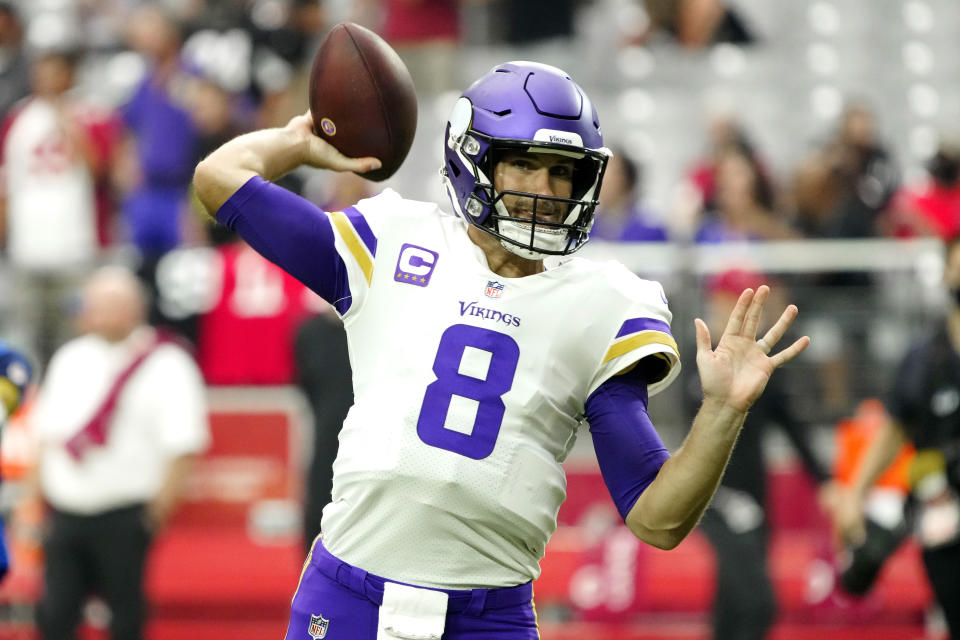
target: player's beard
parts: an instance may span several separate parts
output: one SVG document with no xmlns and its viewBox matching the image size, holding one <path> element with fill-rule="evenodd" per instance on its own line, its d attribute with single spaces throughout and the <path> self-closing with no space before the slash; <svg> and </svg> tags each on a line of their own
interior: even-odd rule
<svg viewBox="0 0 960 640">
<path fill-rule="evenodd" d="M 512 253 L 531 260 L 538 260 L 550 255 L 540 251 L 560 252 L 565 248 L 568 236 L 568 229 L 543 225 L 539 222 L 557 223 L 563 221 L 562 216 L 566 216 L 569 210 L 568 204 L 551 200 L 545 200 L 507 194 L 497 205 L 499 215 L 507 214 L 513 219 L 507 220 L 501 219 L 497 221 L 498 230 L 500 234 L 523 245 L 519 246 L 507 241 L 501 241 L 502 246 Z M 530 249 L 532 223 L 523 222 L 519 219 L 532 219 L 536 215 L 538 223 L 533 233 L 533 243 Z"/>
</svg>

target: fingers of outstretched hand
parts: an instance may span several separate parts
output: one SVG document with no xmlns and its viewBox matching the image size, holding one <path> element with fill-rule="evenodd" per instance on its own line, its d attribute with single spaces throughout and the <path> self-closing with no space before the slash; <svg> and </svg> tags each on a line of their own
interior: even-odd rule
<svg viewBox="0 0 960 640">
<path fill-rule="evenodd" d="M 772 348 L 778 343 L 798 315 L 798 308 L 794 305 L 788 305 L 777 321 L 766 333 L 761 340 L 765 344 Z M 796 341 L 787 348 L 770 357 L 774 367 L 778 367 L 790 361 L 805 349 L 810 343 L 809 337 L 805 336 Z"/>
<path fill-rule="evenodd" d="M 810 337 L 804 336 L 797 340 L 787 348 L 780 352 L 770 357 L 773 367 L 777 368 L 790 361 L 802 352 L 810 344 Z"/>
<path fill-rule="evenodd" d="M 707 352 L 712 349 L 712 344 L 709 329 L 704 321 L 696 317 L 695 322 L 697 353 Z"/>
<path fill-rule="evenodd" d="M 769 286 L 761 285 L 756 291 L 746 312 L 741 334 L 746 338 L 754 339 L 758 328 L 764 304 L 770 292 Z M 774 343 L 767 343 L 771 346 Z"/>
<path fill-rule="evenodd" d="M 771 347 L 775 346 L 785 333 L 797 316 L 798 310 L 795 305 L 788 305 L 777 321 L 764 335 L 762 339 L 765 343 Z"/>
<path fill-rule="evenodd" d="M 723 335 L 739 335 L 743 327 L 746 314 L 751 302 L 754 297 L 754 290 L 748 288 L 742 292 L 729 318 L 728 322 Z"/>
</svg>

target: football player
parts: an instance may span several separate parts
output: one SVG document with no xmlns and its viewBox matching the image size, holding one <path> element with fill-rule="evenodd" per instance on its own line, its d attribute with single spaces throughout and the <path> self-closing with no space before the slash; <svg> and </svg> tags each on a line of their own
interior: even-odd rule
<svg viewBox="0 0 960 640">
<path fill-rule="evenodd" d="M 29 360 L 22 354 L 0 339 L 0 430 L 6 424 L 7 420 L 22 402 L 31 378 L 32 369 Z M 10 565 L 3 524 L 0 519 L 0 580 L 6 575 Z"/>
<path fill-rule="evenodd" d="M 609 151 L 604 147 L 597 115 L 585 92 L 564 71 L 538 63 L 520 62 L 498 65 L 463 93 L 447 122 L 442 172 L 455 216 L 432 203 L 411 201 L 390 189 L 338 212 L 326 212 L 269 182 L 300 165 L 360 173 L 380 166 L 376 158 L 348 159 L 313 133 L 310 114 L 294 118 L 286 127 L 245 134 L 223 145 L 197 166 L 195 184 L 201 201 L 216 217 L 335 306 L 347 329 L 356 397 L 340 436 L 332 496 L 292 604 L 287 639 L 537 639 L 531 587 L 566 491 L 563 463 L 585 419 L 589 424 L 604 479 L 627 526 L 643 541 L 664 549 L 675 547 L 693 528 L 713 494 L 748 409 L 774 370 L 806 348 L 807 337 L 772 356 L 768 355 L 798 312 L 791 304 L 759 342 L 755 335 L 768 288 L 744 291 L 715 350 L 704 322 L 696 320 L 698 359 L 704 403 L 683 446 L 671 458 L 647 416 L 647 400 L 677 377 L 679 363 L 666 299 L 660 284 L 640 279 L 616 262 L 597 263 L 569 256 L 586 243 Z"/>
</svg>

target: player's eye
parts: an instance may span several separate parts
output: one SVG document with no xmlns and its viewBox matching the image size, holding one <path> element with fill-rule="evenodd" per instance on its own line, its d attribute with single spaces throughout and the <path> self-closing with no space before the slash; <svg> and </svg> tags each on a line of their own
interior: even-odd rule
<svg viewBox="0 0 960 640">
<path fill-rule="evenodd" d="M 573 167 L 569 165 L 562 164 L 560 165 L 554 165 L 550 170 L 550 174 L 554 177 L 568 179 L 572 178 Z"/>
<path fill-rule="evenodd" d="M 512 167 L 523 170 L 528 170 L 532 168 L 531 163 L 528 159 L 518 157 L 513 159 L 512 159 L 510 163 Z"/>
</svg>

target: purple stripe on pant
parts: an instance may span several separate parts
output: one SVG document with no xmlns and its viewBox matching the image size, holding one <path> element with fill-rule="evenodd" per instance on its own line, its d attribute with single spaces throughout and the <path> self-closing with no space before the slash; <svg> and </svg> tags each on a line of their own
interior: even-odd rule
<svg viewBox="0 0 960 640">
<path fill-rule="evenodd" d="M 285 640 L 313 640 L 319 636 L 327 640 L 376 640 L 379 611 L 386 580 L 343 562 L 329 553 L 317 538 L 294 598 Z M 537 640 L 539 636 L 533 604 L 532 582 L 514 587 L 495 589 L 475 589 L 471 591 L 441 590 L 450 595 L 443 640 Z M 324 635 L 316 634 L 318 624 L 326 627 Z M 315 635 L 311 636 L 311 621 L 313 621 Z"/>
</svg>

